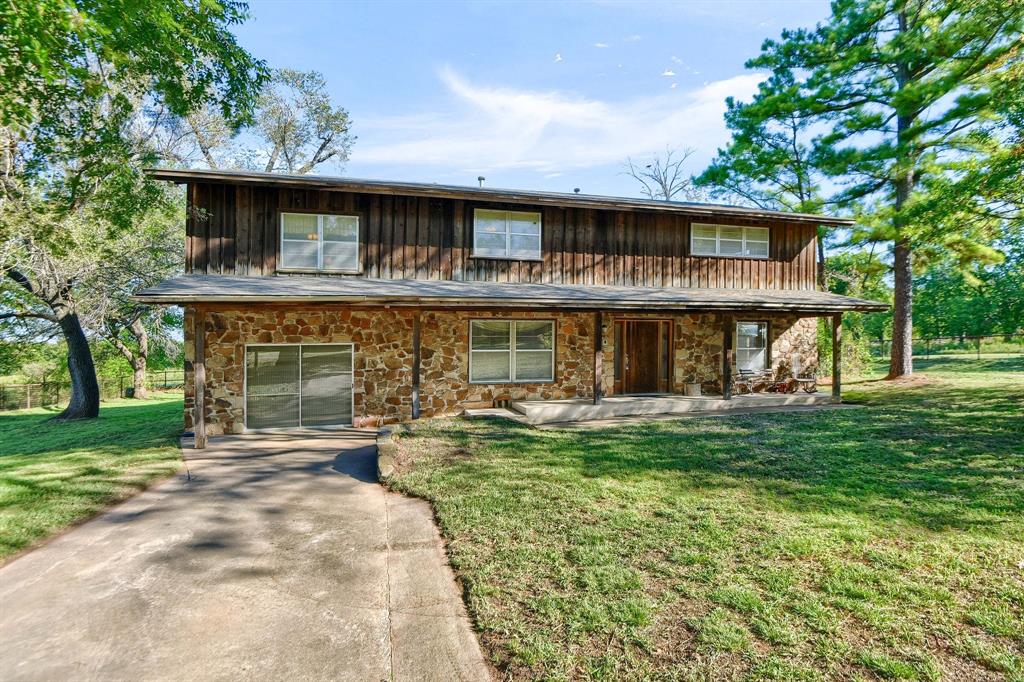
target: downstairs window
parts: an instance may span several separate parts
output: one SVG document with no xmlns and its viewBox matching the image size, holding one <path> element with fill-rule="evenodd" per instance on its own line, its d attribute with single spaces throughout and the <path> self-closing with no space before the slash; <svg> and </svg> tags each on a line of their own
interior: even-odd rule
<svg viewBox="0 0 1024 682">
<path fill-rule="evenodd" d="M 736 356 L 736 367 L 741 372 L 760 372 L 768 367 L 768 322 L 738 322 L 736 326 L 736 337 L 737 341 Z"/>
<path fill-rule="evenodd" d="M 469 374 L 471 383 L 509 383 L 550 382 L 554 380 L 554 344 L 555 322 L 547 320 L 473 320 L 470 324 Z"/>
</svg>

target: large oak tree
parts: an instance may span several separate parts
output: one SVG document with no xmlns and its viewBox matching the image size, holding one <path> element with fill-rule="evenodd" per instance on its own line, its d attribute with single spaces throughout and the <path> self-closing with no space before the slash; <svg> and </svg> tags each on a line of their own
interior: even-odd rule
<svg viewBox="0 0 1024 682">
<path fill-rule="evenodd" d="M 7 284 L 23 291 L 25 307 L 3 313 L 9 316 L 43 316 L 59 325 L 67 345 L 73 397 L 59 419 L 89 418 L 98 415 L 98 385 L 82 322 L 76 287 L 81 282 L 77 269 L 63 266 L 75 262 L 89 220 L 97 233 L 113 235 L 129 226 L 160 197 L 139 171 L 144 164 L 154 162 L 153 132 L 167 116 L 185 116 L 212 101 L 231 127 L 250 122 L 267 69 L 238 45 L 229 28 L 247 18 L 247 5 L 233 0 L 157 0 L 141 3 L 130 0 L 41 0 L 0 5 L 0 241 L 0 265 Z"/>
</svg>

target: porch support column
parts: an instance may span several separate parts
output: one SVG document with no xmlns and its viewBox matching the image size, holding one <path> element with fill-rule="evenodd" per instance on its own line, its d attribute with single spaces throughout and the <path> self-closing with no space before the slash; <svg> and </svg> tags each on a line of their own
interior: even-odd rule
<svg viewBox="0 0 1024 682">
<path fill-rule="evenodd" d="M 842 349 L 842 313 L 833 313 L 832 319 L 832 403 L 841 403 L 841 371 Z"/>
<path fill-rule="evenodd" d="M 412 377 L 412 419 L 420 419 L 420 373 L 421 339 L 421 314 L 419 309 L 416 309 L 413 315 L 412 338 L 412 354 L 413 358 Z"/>
<path fill-rule="evenodd" d="M 603 352 L 603 316 L 601 311 L 594 312 L 594 374 L 593 401 L 595 405 L 600 404 L 603 396 L 603 367 L 604 363 Z"/>
<path fill-rule="evenodd" d="M 194 402 L 193 415 L 194 449 L 204 449 L 207 444 L 207 433 L 205 419 L 205 394 L 206 382 L 205 359 L 205 312 L 202 307 L 197 306 L 194 311 L 193 319 L 194 329 L 194 358 L 193 362 L 194 384 Z"/>
<path fill-rule="evenodd" d="M 734 350 L 733 331 L 733 315 L 724 315 L 723 342 L 722 365 L 723 391 L 723 399 L 728 400 L 732 398 L 731 374 L 732 368 Z"/>
</svg>

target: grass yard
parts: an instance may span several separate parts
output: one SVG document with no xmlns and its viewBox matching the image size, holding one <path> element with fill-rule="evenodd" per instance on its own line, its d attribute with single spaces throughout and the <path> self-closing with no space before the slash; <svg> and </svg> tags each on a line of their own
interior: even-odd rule
<svg viewBox="0 0 1024 682">
<path fill-rule="evenodd" d="M 1024 358 L 982 360 L 942 359 L 923 364 L 924 371 L 906 382 L 863 381 L 847 384 L 846 397 L 866 408 L 661 421 L 598 430 L 542 431 L 504 421 L 425 422 L 397 439 L 403 460 L 393 486 L 432 501 L 487 651 L 500 670 L 513 678 L 718 679 L 1024 679 Z"/>
<path fill-rule="evenodd" d="M 177 470 L 181 461 L 178 439 L 181 432 L 182 396 L 171 392 L 145 401 L 117 400 L 103 402 L 99 419 L 66 423 L 54 423 L 46 420 L 60 410 L 36 409 L 0 413 L 0 560 L 145 488 L 148 484 Z"/>
</svg>

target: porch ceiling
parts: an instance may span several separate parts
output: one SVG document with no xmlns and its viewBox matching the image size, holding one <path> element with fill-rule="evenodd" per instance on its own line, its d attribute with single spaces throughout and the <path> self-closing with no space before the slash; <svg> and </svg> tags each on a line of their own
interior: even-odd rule
<svg viewBox="0 0 1024 682">
<path fill-rule="evenodd" d="M 240 303 L 277 303 L 312 302 L 374 306 L 379 305 L 454 308 L 556 308 L 562 310 L 647 310 L 800 312 L 813 315 L 852 311 L 883 311 L 889 308 L 883 303 L 812 290 L 723 289 L 709 288 L 661 288 L 449 281 L 400 280 L 331 276 L 318 277 L 304 276 L 252 277 L 216 275 L 183 275 L 136 293 L 135 300 L 151 304 Z"/>
</svg>

